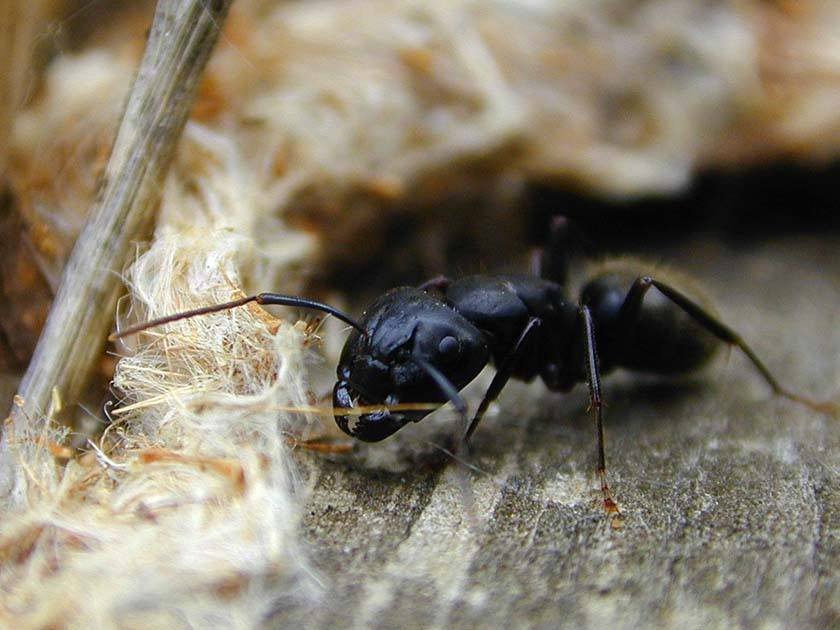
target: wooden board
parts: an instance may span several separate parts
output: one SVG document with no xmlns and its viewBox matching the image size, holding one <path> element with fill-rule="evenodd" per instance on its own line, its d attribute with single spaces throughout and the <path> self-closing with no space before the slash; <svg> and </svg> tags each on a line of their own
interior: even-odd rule
<svg viewBox="0 0 840 630">
<path fill-rule="evenodd" d="M 460 471 L 442 456 L 420 456 L 404 473 L 379 470 L 369 462 L 385 444 L 366 447 L 365 457 L 329 459 L 309 452 L 298 456 L 313 488 L 306 506 L 303 526 L 313 559 L 326 591 L 319 610 L 288 609 L 271 620 L 279 625 L 302 622 L 308 627 L 641 627 L 648 625 L 683 628 L 737 626 L 825 627 L 840 623 L 838 450 L 840 421 L 773 397 L 742 356 L 734 352 L 696 378 L 676 384 L 619 373 L 605 380 L 608 456 L 614 491 L 625 515 L 624 528 L 613 530 L 600 509 L 592 469 L 593 438 L 583 390 L 565 397 L 548 393 L 538 385 L 514 385 L 504 392 L 498 411 L 475 435 L 473 463 L 483 472 L 469 475 L 470 494 L 464 494 Z M 840 237 L 800 237 L 751 246 L 698 242 L 663 255 L 706 283 L 724 319 L 741 332 L 785 383 L 815 395 L 840 399 Z"/>
</svg>

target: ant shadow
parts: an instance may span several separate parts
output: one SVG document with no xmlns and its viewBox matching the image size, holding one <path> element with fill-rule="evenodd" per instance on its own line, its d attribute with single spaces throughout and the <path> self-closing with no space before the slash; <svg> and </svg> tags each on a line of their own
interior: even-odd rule
<svg viewBox="0 0 840 630">
<path fill-rule="evenodd" d="M 701 377 L 688 377 L 681 379 L 667 379 L 634 375 L 618 375 L 603 385 L 605 422 L 611 438 L 616 439 L 621 433 L 626 439 L 641 434 L 663 431 L 679 431 L 681 422 L 693 422 L 687 412 L 710 399 L 714 386 Z M 558 443 L 566 443 L 569 449 L 595 449 L 595 436 L 591 418 L 588 412 L 589 399 L 584 387 L 579 387 L 567 394 L 544 392 L 530 400 L 539 408 L 521 413 L 501 400 L 502 411 L 475 437 L 474 451 L 483 456 L 487 454 L 501 455 L 510 445 L 510 440 L 500 440 L 498 435 L 505 435 L 518 430 L 520 434 L 519 449 L 525 454 L 554 451 Z"/>
<path fill-rule="evenodd" d="M 404 479 L 407 472 L 416 475 L 438 475 L 449 466 L 459 462 L 479 473 L 493 474 L 511 452 L 522 461 L 541 455 L 547 457 L 559 450 L 568 455 L 584 450 L 587 454 L 595 449 L 595 437 L 588 409 L 588 398 L 585 387 L 579 387 L 565 395 L 517 383 L 498 401 L 479 431 L 473 437 L 468 448 L 463 446 L 457 417 L 448 408 L 442 410 L 419 425 L 408 428 L 387 441 L 371 444 L 356 443 L 351 454 L 327 457 L 332 463 L 356 474 L 385 482 L 394 478 Z M 610 437 L 617 443 L 626 444 L 649 433 L 681 433 L 683 424 L 696 421 L 688 411 L 710 400 L 715 385 L 700 377 L 669 379 L 632 375 L 618 375 L 604 384 L 606 420 Z"/>
</svg>

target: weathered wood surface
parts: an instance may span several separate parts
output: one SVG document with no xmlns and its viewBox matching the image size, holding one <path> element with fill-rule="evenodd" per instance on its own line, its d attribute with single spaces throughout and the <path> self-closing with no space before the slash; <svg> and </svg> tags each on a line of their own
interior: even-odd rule
<svg viewBox="0 0 840 630">
<path fill-rule="evenodd" d="M 470 475 L 476 520 L 471 527 L 456 468 L 431 456 L 403 473 L 378 471 L 358 460 L 328 461 L 322 456 L 303 452 L 299 457 L 314 487 L 305 512 L 304 529 L 327 592 L 320 610 L 277 614 L 277 625 L 301 622 L 308 627 L 645 627 L 836 627 L 840 623 L 838 446 L 840 421 L 775 398 L 736 351 L 696 379 L 676 385 L 619 373 L 606 380 L 608 454 L 614 489 L 625 516 L 624 529 L 612 530 L 598 506 L 591 474 L 593 437 L 582 390 L 565 397 L 548 394 L 538 386 L 513 386 L 503 394 L 499 412 L 476 433 L 474 462 L 484 473 Z M 798 238 L 737 249 L 699 243 L 664 256 L 704 280 L 725 319 L 741 331 L 786 383 L 819 396 L 840 399 L 840 237 Z M 371 445 L 369 454 L 388 446 Z"/>
</svg>

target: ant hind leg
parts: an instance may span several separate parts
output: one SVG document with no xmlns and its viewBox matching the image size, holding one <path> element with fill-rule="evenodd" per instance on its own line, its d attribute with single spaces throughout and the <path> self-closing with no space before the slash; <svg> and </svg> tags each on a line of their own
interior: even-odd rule
<svg viewBox="0 0 840 630">
<path fill-rule="evenodd" d="M 632 330 L 640 312 L 644 296 L 651 286 L 655 287 L 666 297 L 690 316 L 710 333 L 728 345 L 737 347 L 743 352 L 775 394 L 806 406 L 821 413 L 836 414 L 840 411 L 838 404 L 830 401 L 817 401 L 792 391 L 780 383 L 740 335 L 703 307 L 684 294 L 668 284 L 648 276 L 642 276 L 636 280 L 628 293 L 619 315 L 621 326 L 627 338 L 632 337 Z"/>
</svg>

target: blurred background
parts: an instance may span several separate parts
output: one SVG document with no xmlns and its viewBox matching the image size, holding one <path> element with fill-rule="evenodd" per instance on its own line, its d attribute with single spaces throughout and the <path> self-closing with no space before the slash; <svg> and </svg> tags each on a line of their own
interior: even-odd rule
<svg viewBox="0 0 840 630">
<path fill-rule="evenodd" d="M 311 293 L 332 288 L 361 295 L 445 272 L 522 268 L 524 248 L 540 244 L 550 215 L 572 216 L 588 237 L 587 253 L 650 251 L 705 232 L 732 242 L 805 231 L 836 230 L 835 187 L 840 136 L 839 7 L 831 1 L 777 2 L 516 2 L 270 2 L 251 0 L 236 3 L 199 95 L 191 125 L 217 143 L 196 150 L 187 139 L 173 178 L 206 198 L 213 193 L 195 172 L 216 160 L 250 206 L 246 233 L 265 254 L 260 282 Z M 141 55 L 153 2 L 7 2 L 2 17 L 4 59 L 0 141 L 3 234 L 0 342 L 3 372 L 13 375 L 26 367 L 65 261 L 90 206 L 133 69 Z"/>
</svg>

